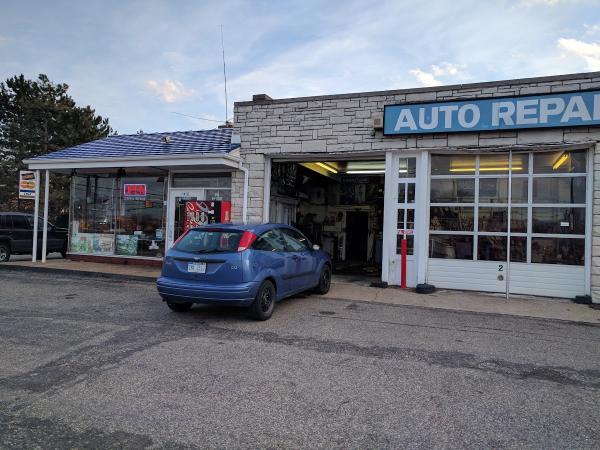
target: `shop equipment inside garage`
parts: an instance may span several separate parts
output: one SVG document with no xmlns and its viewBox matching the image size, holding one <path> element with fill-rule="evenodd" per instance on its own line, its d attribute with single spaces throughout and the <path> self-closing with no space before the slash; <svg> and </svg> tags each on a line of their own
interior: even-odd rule
<svg viewBox="0 0 600 450">
<path fill-rule="evenodd" d="M 284 223 L 296 226 L 314 243 L 319 245 L 330 254 L 334 264 L 334 273 L 356 277 L 380 277 L 382 258 L 385 161 L 381 159 L 348 161 L 336 160 L 289 162 L 291 161 L 272 161 L 271 168 L 269 218 L 271 222 Z"/>
</svg>

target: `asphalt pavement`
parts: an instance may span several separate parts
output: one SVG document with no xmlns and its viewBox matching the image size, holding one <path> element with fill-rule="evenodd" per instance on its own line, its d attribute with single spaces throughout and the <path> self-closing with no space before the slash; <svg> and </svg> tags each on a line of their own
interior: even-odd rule
<svg viewBox="0 0 600 450">
<path fill-rule="evenodd" d="M 201 306 L 181 315 L 170 311 L 159 299 L 153 284 L 0 270 L 0 448 L 505 448 L 598 448 L 600 444 L 600 326 L 529 318 L 298 296 L 279 303 L 271 320 L 256 323 L 241 310 Z"/>
</svg>

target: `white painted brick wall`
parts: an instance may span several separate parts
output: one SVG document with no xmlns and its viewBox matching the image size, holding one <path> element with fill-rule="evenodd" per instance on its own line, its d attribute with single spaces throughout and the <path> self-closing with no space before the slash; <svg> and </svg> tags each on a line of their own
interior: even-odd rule
<svg viewBox="0 0 600 450">
<path fill-rule="evenodd" d="M 600 88 L 600 73 L 527 80 L 513 80 L 505 82 L 443 87 L 410 91 L 395 91 L 274 101 L 251 103 L 243 102 L 235 104 L 235 132 L 242 135 L 240 152 L 245 165 L 252 170 L 248 206 L 248 220 L 261 221 L 263 214 L 264 154 L 270 157 L 315 154 L 316 159 L 324 153 L 343 154 L 368 151 L 379 152 L 395 149 L 410 151 L 418 149 L 452 149 L 459 151 L 466 149 L 504 147 L 515 145 L 523 147 L 562 143 L 600 143 L 600 127 L 528 130 L 462 134 L 384 137 L 380 129 L 373 133 L 373 117 L 382 115 L 384 105 L 408 102 L 440 101 L 467 98 L 485 98 L 594 89 Z M 594 301 L 600 302 L 600 186 L 594 185 L 593 229 L 592 288 Z M 232 184 L 232 217 L 236 220 L 241 219 L 243 174 L 237 171 Z M 600 180 L 600 155 L 594 163 L 594 177 Z"/>
</svg>

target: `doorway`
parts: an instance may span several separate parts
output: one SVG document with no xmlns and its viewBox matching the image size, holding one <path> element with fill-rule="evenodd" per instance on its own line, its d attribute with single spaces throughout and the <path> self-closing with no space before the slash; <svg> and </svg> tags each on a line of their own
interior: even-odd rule
<svg viewBox="0 0 600 450">
<path fill-rule="evenodd" d="M 177 239 L 185 232 L 186 224 L 185 216 L 186 204 L 188 202 L 199 202 L 205 200 L 205 189 L 171 189 L 169 193 L 168 223 L 167 248 L 170 248 Z"/>
<path fill-rule="evenodd" d="M 346 258 L 350 261 L 364 261 L 368 260 L 367 254 L 368 240 L 368 212 L 356 211 L 349 211 L 346 215 L 346 228 L 347 232 L 346 251 Z"/>
<path fill-rule="evenodd" d="M 380 281 L 383 247 L 383 220 L 385 180 L 385 160 L 381 159 L 347 160 L 297 161 L 271 161 L 268 217 L 270 222 L 291 224 L 301 230 L 312 242 L 321 246 L 332 258 L 334 274 L 352 281 Z"/>
<path fill-rule="evenodd" d="M 386 244 L 384 254 L 383 275 L 382 280 L 392 285 L 400 285 L 402 269 L 402 241 L 406 240 L 407 253 L 406 258 L 406 281 L 409 288 L 417 285 L 419 276 L 419 261 L 425 259 L 423 255 L 424 247 L 423 239 L 425 235 L 426 209 L 422 207 L 427 203 L 424 179 L 421 175 L 422 166 L 426 164 L 425 154 L 394 153 L 390 152 L 387 158 L 388 179 L 386 186 L 390 193 L 386 198 L 385 215 L 385 224 Z"/>
</svg>

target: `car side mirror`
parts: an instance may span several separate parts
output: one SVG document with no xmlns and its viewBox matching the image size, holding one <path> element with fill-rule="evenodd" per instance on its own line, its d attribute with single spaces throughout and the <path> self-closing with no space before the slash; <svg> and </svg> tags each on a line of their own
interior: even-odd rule
<svg viewBox="0 0 600 450">
<path fill-rule="evenodd" d="M 312 250 L 316 251 L 320 250 L 320 246 L 316 244 L 313 244 L 312 249 Z"/>
</svg>

